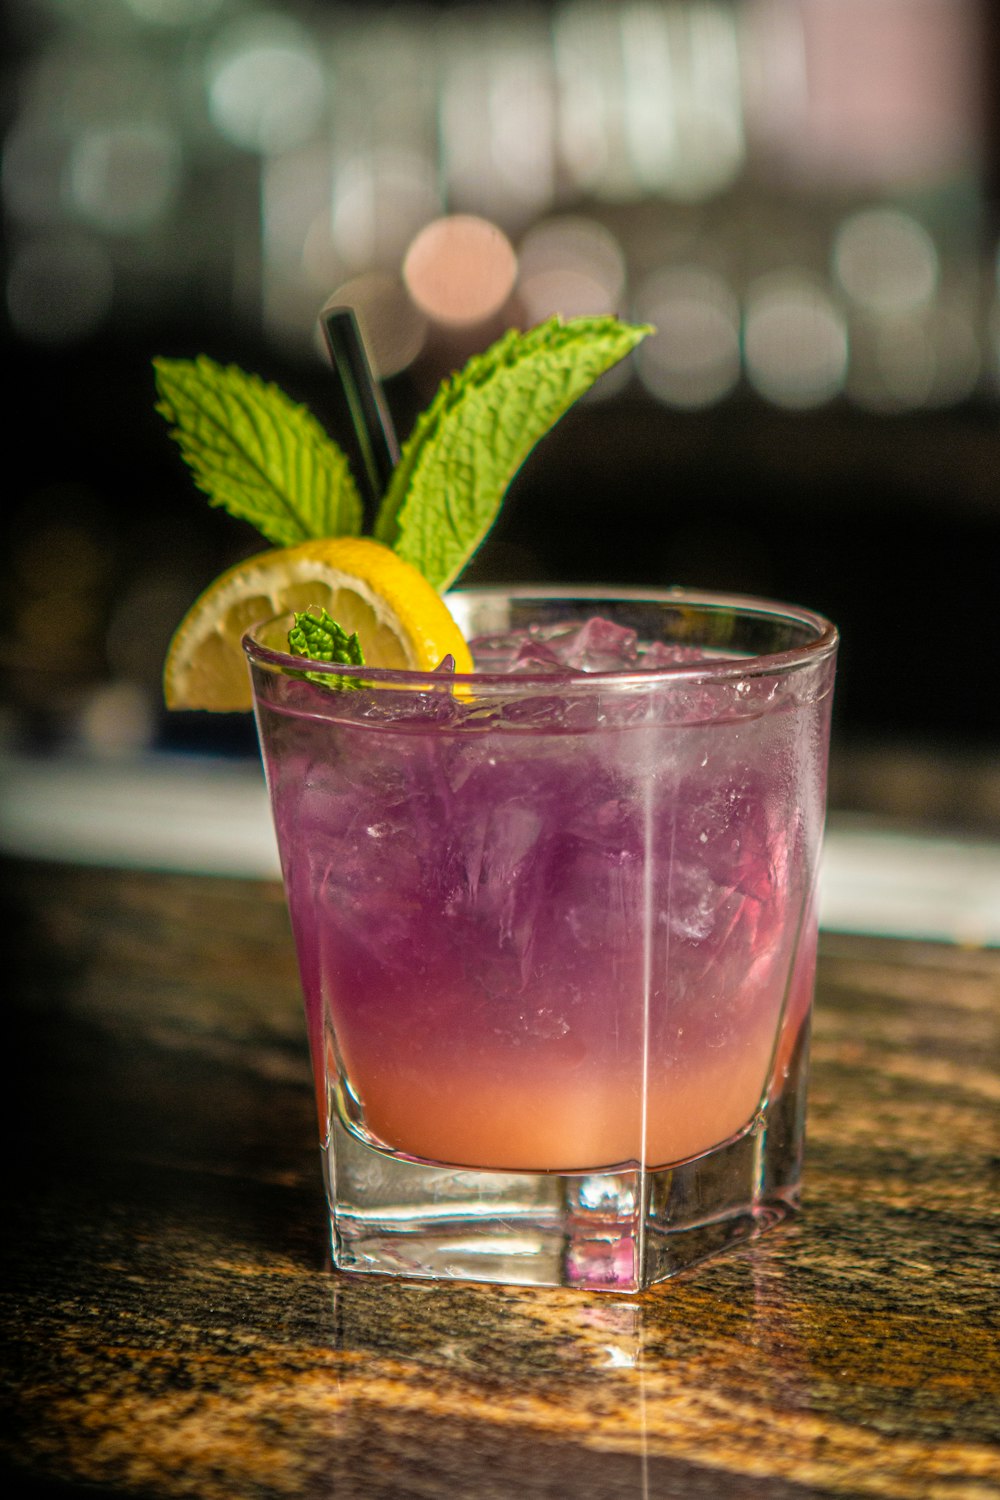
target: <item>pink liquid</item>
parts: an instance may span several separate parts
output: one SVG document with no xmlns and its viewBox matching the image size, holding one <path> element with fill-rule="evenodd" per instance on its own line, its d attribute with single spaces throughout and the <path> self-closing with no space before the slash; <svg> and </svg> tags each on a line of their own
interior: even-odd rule
<svg viewBox="0 0 1000 1500">
<path fill-rule="evenodd" d="M 400 1155 L 461 1166 L 517 1170 L 593 1170 L 640 1161 L 659 1167 L 703 1153 L 747 1128 L 768 1091 L 777 1089 L 809 1016 L 815 953 L 814 881 L 823 809 L 828 678 L 812 667 L 791 682 L 766 679 L 708 687 L 683 683 L 599 705 L 553 678 L 552 694 L 529 693 L 484 713 L 443 693 L 389 703 L 278 678 L 258 689 L 258 716 L 305 996 L 321 1114 L 340 1106 L 362 1136 Z"/>
</svg>

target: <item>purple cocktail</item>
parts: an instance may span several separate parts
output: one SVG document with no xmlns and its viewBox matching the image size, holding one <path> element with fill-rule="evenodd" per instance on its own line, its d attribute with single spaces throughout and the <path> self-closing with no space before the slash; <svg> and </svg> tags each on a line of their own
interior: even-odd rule
<svg viewBox="0 0 1000 1500">
<path fill-rule="evenodd" d="M 638 1288 L 776 1220 L 797 1203 L 809 1014 L 815 961 L 815 899 L 836 636 L 825 620 L 793 608 L 684 594 L 552 597 L 471 591 L 451 596 L 452 611 L 474 643 L 475 677 L 363 671 L 364 687 L 330 691 L 345 669 L 308 664 L 248 640 L 258 723 L 303 984 L 327 1161 L 336 1264 L 349 1268 L 429 1276 Z"/>
</svg>

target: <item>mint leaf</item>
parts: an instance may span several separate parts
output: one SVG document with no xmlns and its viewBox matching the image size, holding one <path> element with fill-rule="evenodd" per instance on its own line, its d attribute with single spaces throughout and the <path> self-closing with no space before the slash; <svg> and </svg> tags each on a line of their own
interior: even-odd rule
<svg viewBox="0 0 1000 1500">
<path fill-rule="evenodd" d="M 357 633 L 347 634 L 322 607 L 318 616 L 309 612 L 295 613 L 293 628 L 288 633 L 289 648 L 292 655 L 344 665 L 364 665 L 364 659 Z"/>
<path fill-rule="evenodd" d="M 536 443 L 603 372 L 624 357 L 651 329 L 625 324 L 612 317 L 587 317 L 565 322 L 556 317 L 523 333 L 512 330 L 447 381 L 417 421 L 394 472 L 377 517 L 374 537 L 393 548 L 441 591 L 456 578 L 493 523 L 509 483 Z"/>
<path fill-rule="evenodd" d="M 154 359 L 159 412 L 166 418 L 197 483 L 212 503 L 253 524 L 271 543 L 282 546 L 322 537 L 359 533 L 363 507 L 345 455 L 307 410 L 295 403 L 279 389 L 233 366 L 223 367 L 203 355 L 194 360 Z"/>
<path fill-rule="evenodd" d="M 364 665 L 364 658 L 357 633 L 347 634 L 322 607 L 318 616 L 308 612 L 295 613 L 293 626 L 288 633 L 289 650 L 291 655 L 345 665 Z M 346 687 L 356 688 L 363 686 L 359 680 L 351 678 L 338 678 L 322 674 L 305 672 L 303 676 L 324 686 L 335 689 Z"/>
</svg>

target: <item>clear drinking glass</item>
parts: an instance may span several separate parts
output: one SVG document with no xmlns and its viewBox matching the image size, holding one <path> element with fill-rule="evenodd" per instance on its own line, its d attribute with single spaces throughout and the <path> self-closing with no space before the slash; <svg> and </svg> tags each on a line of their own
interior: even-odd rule
<svg viewBox="0 0 1000 1500">
<path fill-rule="evenodd" d="M 692 593 L 582 590 L 563 595 L 520 589 L 455 591 L 448 602 L 468 639 L 482 638 L 474 676 L 336 667 L 284 655 L 287 617 L 246 636 L 260 739 L 302 980 L 316 1083 L 335 1265 L 345 1271 L 636 1291 L 779 1221 L 798 1205 L 816 933 L 816 879 L 822 831 L 836 630 L 815 613 L 769 602 Z M 535 625 L 545 637 L 594 617 L 631 630 L 649 649 L 628 667 L 572 672 L 493 670 L 507 646 L 495 636 Z M 362 687 L 331 692 L 329 684 L 361 674 Z"/>
</svg>

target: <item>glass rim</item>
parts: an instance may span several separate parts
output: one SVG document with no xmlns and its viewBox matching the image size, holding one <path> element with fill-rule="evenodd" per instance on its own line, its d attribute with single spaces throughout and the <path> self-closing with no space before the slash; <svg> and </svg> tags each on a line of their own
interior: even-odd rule
<svg viewBox="0 0 1000 1500">
<path fill-rule="evenodd" d="M 718 681 L 787 674 L 828 658 L 837 648 L 840 636 L 836 626 L 819 612 L 767 598 L 677 587 L 661 589 L 633 586 L 476 585 L 449 590 L 443 595 L 446 602 L 458 596 L 471 599 L 495 597 L 502 600 L 654 605 L 686 605 L 717 613 L 728 611 L 763 620 L 782 620 L 814 632 L 813 638 L 780 651 L 710 659 L 648 668 L 585 672 L 571 670 L 506 673 L 478 671 L 458 673 L 336 664 L 279 651 L 255 638 L 255 633 L 294 612 L 287 609 L 251 625 L 240 640 L 249 661 L 279 672 L 313 672 L 334 677 L 363 677 L 366 687 L 438 688 L 453 683 L 505 691 L 586 689 L 639 687 L 659 683 L 707 680 Z"/>
</svg>

